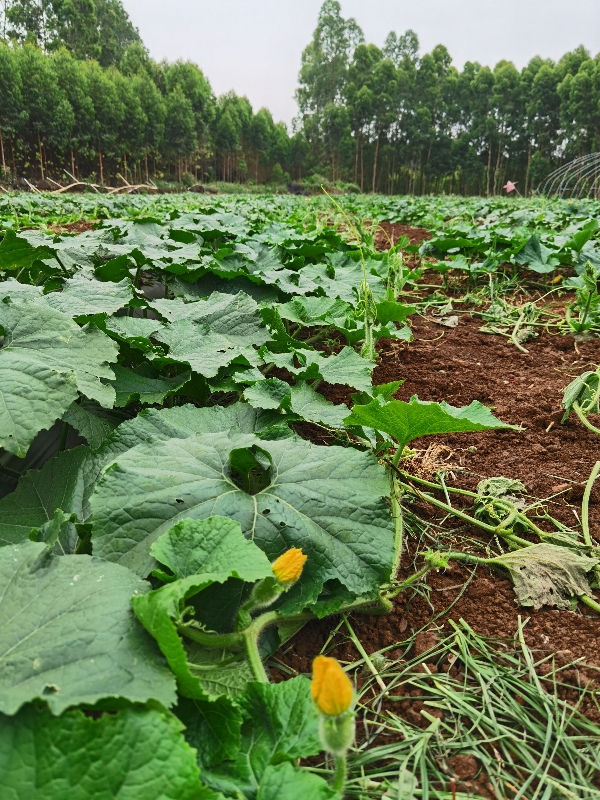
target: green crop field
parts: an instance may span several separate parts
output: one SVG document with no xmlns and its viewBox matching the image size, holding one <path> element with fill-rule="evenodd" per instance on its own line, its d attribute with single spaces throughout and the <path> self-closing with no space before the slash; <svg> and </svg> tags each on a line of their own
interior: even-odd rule
<svg viewBox="0 0 600 800">
<path fill-rule="evenodd" d="M 247 798 L 261 800 L 328 798 L 598 797 L 600 725 L 577 707 L 595 688 L 577 684 L 575 699 L 560 695 L 561 672 L 529 649 L 520 620 L 511 650 L 480 637 L 467 623 L 453 623 L 426 658 L 463 666 L 436 676 L 412 648 L 418 630 L 405 631 L 401 655 L 367 652 L 355 630 L 356 619 L 383 620 L 399 599 L 427 594 L 430 576 L 459 564 L 510 577 L 523 615 L 550 603 L 562 614 L 600 612 L 594 595 L 600 563 L 590 512 L 596 463 L 570 525 L 518 498 L 520 482 L 491 475 L 474 491 L 456 487 L 443 469 L 426 479 L 410 465 L 425 437 L 491 431 L 490 437 L 525 434 L 475 397 L 461 408 L 426 396 L 395 399 L 404 379 L 378 384 L 373 372 L 385 363 L 384 344 L 410 354 L 417 320 L 466 315 L 517 360 L 541 333 L 588 346 L 600 332 L 600 202 L 586 201 L 338 196 L 47 196 L 13 193 L 0 196 L 0 781 L 2 800 Z M 357 651 L 343 666 L 357 688 L 351 704 L 328 716 L 305 675 L 285 665 L 285 643 L 316 620 L 347 632 Z M 594 437 L 598 430 L 599 377 L 595 365 L 582 363 L 565 393 L 561 413 Z M 356 737 L 323 755 L 324 727 L 356 723 Z M 427 700 L 418 725 L 396 713 L 408 687 Z M 468 784 L 449 763 L 466 752 L 486 781 Z M 276 559 L 298 548 L 307 558 L 291 578 Z M 450 526 L 436 533 L 418 504 L 442 511 Z M 453 529 L 466 524 L 479 538 L 457 539 Z"/>
</svg>

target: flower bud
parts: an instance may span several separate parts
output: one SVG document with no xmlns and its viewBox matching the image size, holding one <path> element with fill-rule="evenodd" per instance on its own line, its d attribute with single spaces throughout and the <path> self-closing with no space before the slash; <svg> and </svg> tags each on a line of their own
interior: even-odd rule
<svg viewBox="0 0 600 800">
<path fill-rule="evenodd" d="M 352 703 L 354 693 L 352 683 L 336 659 L 318 655 L 313 662 L 313 679 L 311 685 L 311 694 L 314 701 L 321 712 L 329 717 L 338 716 L 349 710 Z"/>
<path fill-rule="evenodd" d="M 355 720 L 353 712 L 347 712 L 341 715 L 333 717 L 321 713 L 320 717 L 319 732 L 320 740 L 324 750 L 336 756 L 343 756 L 352 745 L 355 734 Z"/>
<path fill-rule="evenodd" d="M 300 548 L 291 548 L 273 562 L 272 567 L 273 572 L 279 583 L 285 586 L 290 586 L 300 578 L 307 557 Z"/>
</svg>

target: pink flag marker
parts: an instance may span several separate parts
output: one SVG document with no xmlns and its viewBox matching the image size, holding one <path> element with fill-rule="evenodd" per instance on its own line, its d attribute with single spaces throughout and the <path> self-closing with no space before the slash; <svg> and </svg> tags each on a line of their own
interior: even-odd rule
<svg viewBox="0 0 600 800">
<path fill-rule="evenodd" d="M 507 181 L 503 188 L 505 189 L 507 193 L 509 193 L 516 190 L 517 189 L 516 184 L 511 181 Z"/>
</svg>

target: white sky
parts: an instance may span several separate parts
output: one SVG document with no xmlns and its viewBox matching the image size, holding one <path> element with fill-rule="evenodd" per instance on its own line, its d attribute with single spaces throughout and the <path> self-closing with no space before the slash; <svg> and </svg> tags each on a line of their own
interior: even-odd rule
<svg viewBox="0 0 600 800">
<path fill-rule="evenodd" d="M 294 97 L 302 50 L 310 42 L 322 0 L 150 0 L 123 0 L 124 5 L 154 59 L 191 60 L 200 65 L 217 95 L 232 89 L 247 96 L 256 111 L 262 106 L 269 108 L 277 121 L 291 122 L 297 111 Z M 355 17 L 365 34 L 366 41 L 381 46 L 388 32 L 394 29 L 399 35 L 410 27 L 418 33 L 422 54 L 440 43 L 445 44 L 459 69 L 468 60 L 492 66 L 503 58 L 511 60 L 520 68 L 536 55 L 555 59 L 582 43 L 594 55 L 600 51 L 600 0 L 417 0 L 341 0 L 343 17 Z"/>
</svg>

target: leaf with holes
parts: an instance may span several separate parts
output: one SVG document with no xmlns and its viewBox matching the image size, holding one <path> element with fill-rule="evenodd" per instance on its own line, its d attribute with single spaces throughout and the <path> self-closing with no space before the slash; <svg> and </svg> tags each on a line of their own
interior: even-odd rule
<svg viewBox="0 0 600 800">
<path fill-rule="evenodd" d="M 381 584 L 388 580 L 393 556 L 393 525 L 385 498 L 390 488 L 385 471 L 371 454 L 343 447 L 318 447 L 297 438 L 273 441 L 230 431 L 228 437 L 210 433 L 141 444 L 119 455 L 97 484 L 92 500 L 94 519 L 94 552 L 102 557 L 128 566 L 143 577 L 156 565 L 149 551 L 152 543 L 178 521 L 188 518 L 201 519 L 217 514 L 237 520 L 246 534 L 273 560 L 290 547 L 301 547 L 309 557 L 301 579 L 286 595 L 285 605 L 298 610 L 315 602 L 326 581 L 337 580 L 355 594 L 374 596 Z"/>
</svg>

